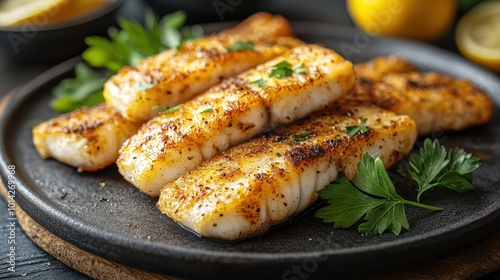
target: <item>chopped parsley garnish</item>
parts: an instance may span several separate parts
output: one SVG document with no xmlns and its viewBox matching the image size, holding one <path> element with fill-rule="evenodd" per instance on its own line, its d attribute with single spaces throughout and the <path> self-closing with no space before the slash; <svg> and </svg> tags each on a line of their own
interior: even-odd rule
<svg viewBox="0 0 500 280">
<path fill-rule="evenodd" d="M 172 113 L 178 111 L 182 106 L 182 104 L 180 104 L 172 107 L 168 107 L 157 105 L 152 107 L 153 110 L 155 110 L 159 111 L 159 115 L 160 114 Z"/>
<path fill-rule="evenodd" d="M 269 77 L 274 78 L 272 77 L 278 78 L 282 78 L 292 76 L 294 72 L 295 73 L 302 74 L 307 73 L 307 70 L 303 67 L 304 63 L 301 63 L 292 68 L 290 63 L 286 61 L 281 61 L 281 62 L 271 67 L 271 71 Z"/>
<path fill-rule="evenodd" d="M 275 65 L 271 68 L 271 72 L 269 76 L 269 77 L 274 78 L 272 77 L 281 78 L 292 76 L 293 72 L 293 71 L 290 67 L 292 66 L 287 61 L 283 61 Z"/>
<path fill-rule="evenodd" d="M 367 132 L 368 132 L 368 128 L 366 126 L 367 119 L 365 118 L 359 126 L 347 126 L 346 128 L 346 132 L 350 137 L 354 136 L 359 133 L 363 134 Z"/>
<path fill-rule="evenodd" d="M 254 84 L 260 87 L 261 88 L 266 88 L 267 86 L 266 82 L 261 78 L 261 79 L 250 82 L 250 84 Z"/>
<path fill-rule="evenodd" d="M 367 78 L 364 76 L 358 76 L 356 79 L 357 82 L 360 83 L 367 83 L 369 81 L 368 78 Z"/>
<path fill-rule="evenodd" d="M 214 112 L 214 109 L 210 108 L 206 109 L 200 112 L 200 114 L 202 114 Z"/>
<path fill-rule="evenodd" d="M 297 65 L 292 68 L 292 69 L 295 73 L 302 74 L 307 73 L 307 70 L 303 67 L 304 65 L 304 63 L 301 63 Z"/>
<path fill-rule="evenodd" d="M 250 50 L 255 51 L 255 46 L 253 42 L 254 41 L 248 40 L 250 41 L 243 41 L 245 42 L 240 41 L 234 42 L 231 46 L 227 47 L 226 46 L 226 50 L 229 52 L 232 52 L 246 50 Z"/>
<path fill-rule="evenodd" d="M 309 135 L 310 134 L 308 130 L 306 130 L 306 131 L 300 134 L 293 134 L 291 135 L 291 139 L 294 141 L 304 141 L 308 139 Z"/>
<path fill-rule="evenodd" d="M 138 90 L 140 91 L 144 91 L 155 87 L 155 84 L 147 82 L 145 82 L 141 81 L 140 83 L 139 81 Z"/>
</svg>

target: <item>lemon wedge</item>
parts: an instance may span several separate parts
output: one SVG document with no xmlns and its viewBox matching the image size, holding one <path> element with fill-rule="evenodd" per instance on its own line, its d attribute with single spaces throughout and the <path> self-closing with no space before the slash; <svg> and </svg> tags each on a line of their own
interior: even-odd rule
<svg viewBox="0 0 500 280">
<path fill-rule="evenodd" d="M 469 59 L 483 66 L 495 71 L 500 72 L 500 1 L 484 2 L 475 7 L 461 18 L 457 26 L 455 37 L 457 45 L 462 54 Z"/>
<path fill-rule="evenodd" d="M 9 26 L 21 24 L 27 22 L 31 20 L 36 20 L 36 18 L 44 16 L 49 17 L 55 15 L 63 5 L 70 0 L 4 0 L 0 2 L 0 26 Z"/>
</svg>

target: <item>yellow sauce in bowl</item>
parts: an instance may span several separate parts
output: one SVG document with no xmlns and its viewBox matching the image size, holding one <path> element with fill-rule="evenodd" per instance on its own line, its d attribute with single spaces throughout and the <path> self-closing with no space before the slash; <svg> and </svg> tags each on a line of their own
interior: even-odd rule
<svg viewBox="0 0 500 280">
<path fill-rule="evenodd" d="M 113 3 L 116 0 L 0 0 L 0 26 L 5 26 L 12 27 L 21 26 L 25 24 L 42 23 L 47 26 L 67 23 L 86 16 L 104 7 L 105 5 Z"/>
</svg>

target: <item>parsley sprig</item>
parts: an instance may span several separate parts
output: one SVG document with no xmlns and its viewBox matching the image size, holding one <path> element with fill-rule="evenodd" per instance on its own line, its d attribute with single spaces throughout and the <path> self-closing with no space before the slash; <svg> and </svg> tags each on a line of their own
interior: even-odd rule
<svg viewBox="0 0 500 280">
<path fill-rule="evenodd" d="M 328 185 L 322 190 L 318 192 L 319 196 L 328 200 L 328 205 L 318 210 L 315 216 L 326 222 L 333 222 L 335 228 L 347 228 L 352 226 L 364 217 L 363 222 L 359 224 L 358 231 L 364 234 L 381 234 L 389 229 L 398 236 L 403 229 L 409 230 L 410 226 L 405 211 L 405 205 L 418 207 L 433 211 L 444 210 L 440 207 L 423 204 L 419 201 L 406 200 L 398 194 L 380 159 L 364 154 L 363 159 L 357 164 L 358 172 L 350 182 L 344 175 L 333 184 Z M 473 171 L 479 167 L 478 159 L 462 150 L 456 151 L 452 150 L 447 153 L 444 147 L 436 140 L 425 139 L 424 145 L 419 154 L 413 154 L 410 158 L 410 178 L 419 184 L 419 196 L 425 191 L 437 186 L 443 186 L 460 192 L 472 189 L 470 181 Z M 437 180 L 440 184 L 430 184 L 421 182 L 434 182 L 437 178 L 445 178 Z M 438 168 L 438 171 L 433 171 L 433 168 Z"/>
<path fill-rule="evenodd" d="M 83 106 L 91 106 L 105 101 L 102 95 L 103 89 L 103 85 L 106 80 L 105 76 L 98 73 L 84 63 L 78 63 L 75 68 L 75 78 L 62 80 L 57 87 L 53 88 L 53 98 L 51 99 L 49 104 L 52 109 L 58 112 L 67 112 Z"/>
<path fill-rule="evenodd" d="M 94 36 L 88 37 L 84 40 L 88 46 L 82 55 L 86 63 L 92 67 L 105 69 L 108 73 L 102 74 L 106 71 L 98 71 L 82 63 L 75 70 L 75 78 L 64 80 L 53 89 L 53 97 L 50 103 L 52 109 L 60 113 L 71 111 L 84 106 L 91 106 L 102 102 L 102 88 L 105 81 L 113 74 L 126 65 L 134 66 L 142 59 L 170 48 L 180 48 L 185 41 L 198 38 L 203 36 L 203 31 L 200 26 L 182 27 L 186 18 L 185 12 L 180 11 L 167 15 L 160 19 L 151 11 L 146 11 L 144 26 L 137 22 L 132 20 L 119 19 L 119 28 L 112 27 L 108 29 L 109 38 Z M 141 91 L 145 89 L 148 85 L 139 85 Z"/>
<path fill-rule="evenodd" d="M 423 193 L 436 187 L 445 187 L 460 192 L 465 192 L 474 188 L 471 182 L 472 174 L 480 165 L 479 159 L 461 149 L 457 151 L 453 150 L 448 151 L 440 144 L 438 140 L 434 140 L 426 139 L 423 146 L 420 150 L 419 154 L 412 154 L 409 159 L 410 169 L 404 170 L 409 176 L 418 186 L 418 192 L 417 199 L 419 202 Z"/>
</svg>

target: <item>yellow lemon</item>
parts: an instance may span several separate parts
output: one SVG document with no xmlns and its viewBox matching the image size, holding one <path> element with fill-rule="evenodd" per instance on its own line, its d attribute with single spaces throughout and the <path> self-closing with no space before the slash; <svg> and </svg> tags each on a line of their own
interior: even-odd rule
<svg viewBox="0 0 500 280">
<path fill-rule="evenodd" d="M 375 35 L 382 35 L 402 37 L 419 40 L 430 41 L 436 40 L 446 32 L 452 24 L 457 8 L 457 0 L 347 0 L 347 8 L 349 13 L 354 21 L 361 29 L 370 34 Z"/>
<path fill-rule="evenodd" d="M 4 0 L 0 2 L 0 26 L 8 26 L 21 24 L 27 22 L 31 20 L 37 20 L 37 17 L 43 17 L 55 15 L 59 11 L 61 7 L 70 0 Z"/>
<path fill-rule="evenodd" d="M 467 58 L 495 71 L 500 72 L 500 1 L 490 1 L 478 5 L 460 19 L 456 31 L 456 42 L 459 49 Z"/>
</svg>

